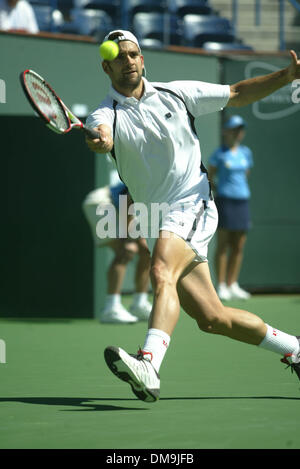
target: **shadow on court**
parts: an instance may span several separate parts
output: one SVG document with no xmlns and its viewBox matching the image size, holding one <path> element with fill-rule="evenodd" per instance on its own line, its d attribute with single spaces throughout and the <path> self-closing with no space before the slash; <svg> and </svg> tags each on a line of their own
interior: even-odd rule
<svg viewBox="0 0 300 469">
<path fill-rule="evenodd" d="M 79 397 L 81 398 L 63 397 L 20 397 L 8 398 L 2 397 L 0 400 L 0 404 L 6 402 L 16 402 L 20 403 L 53 406 L 63 406 L 78 407 L 81 409 L 72 409 L 76 411 L 122 411 L 149 410 L 149 408 L 141 408 L 122 406 L 109 404 L 105 404 L 105 402 L 139 402 L 138 399 L 131 398 L 87 398 Z M 208 396 L 204 397 L 169 397 L 161 398 L 160 401 L 170 401 L 193 400 L 197 401 L 212 400 L 292 400 L 299 401 L 300 397 L 268 396 Z M 64 409 L 61 411 L 72 411 L 69 409 Z M 100 400 L 101 404 L 98 403 Z"/>
<path fill-rule="evenodd" d="M 0 405 L 4 402 L 16 402 L 28 404 L 33 404 L 51 406 L 63 406 L 80 407 L 80 409 L 72 409 L 78 411 L 120 411 L 127 410 L 125 411 L 136 410 L 148 410 L 143 408 L 136 408 L 130 407 L 116 406 L 108 404 L 99 404 L 94 401 L 119 401 L 139 401 L 136 399 L 106 398 L 88 398 L 48 397 L 23 397 L 5 398 L 1 397 L 0 400 Z M 70 411 L 71 409 L 65 409 L 62 411 Z"/>
</svg>

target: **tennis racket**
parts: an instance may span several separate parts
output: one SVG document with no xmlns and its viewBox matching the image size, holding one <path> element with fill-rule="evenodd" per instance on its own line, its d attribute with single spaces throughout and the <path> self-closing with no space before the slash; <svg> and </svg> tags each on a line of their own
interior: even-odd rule
<svg viewBox="0 0 300 469">
<path fill-rule="evenodd" d="M 83 130 L 90 139 L 100 138 L 99 133 L 93 130 L 88 129 L 71 111 L 62 101 L 57 95 L 52 88 L 42 77 L 32 70 L 27 69 L 20 74 L 20 79 L 23 90 L 30 104 L 38 115 L 46 124 L 48 128 L 59 134 L 66 134 L 74 128 Z"/>
</svg>

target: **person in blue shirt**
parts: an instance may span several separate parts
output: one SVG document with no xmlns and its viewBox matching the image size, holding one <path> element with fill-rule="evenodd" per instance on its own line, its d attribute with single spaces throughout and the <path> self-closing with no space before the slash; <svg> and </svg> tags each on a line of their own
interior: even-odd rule
<svg viewBox="0 0 300 469">
<path fill-rule="evenodd" d="M 238 280 L 243 258 L 243 251 L 247 237 L 247 233 L 251 226 L 249 207 L 250 191 L 248 181 L 249 172 L 253 164 L 252 151 L 246 146 L 241 144 L 245 134 L 246 123 L 240 115 L 233 115 L 226 122 L 223 129 L 223 144 L 214 151 L 209 160 L 209 176 L 212 186 L 216 193 L 216 204 L 218 209 L 219 219 L 217 234 L 217 244 L 215 262 L 218 284 L 217 291 L 221 300 L 228 300 L 235 298 L 248 299 L 251 295 L 239 286 Z"/>
<path fill-rule="evenodd" d="M 96 230 L 100 217 L 96 212 L 99 207 L 107 208 L 110 204 L 115 207 L 116 211 L 117 217 L 122 216 L 119 213 L 119 197 L 122 196 L 130 197 L 127 188 L 123 182 L 118 180 L 111 184 L 91 191 L 85 198 L 82 205 L 83 211 L 87 221 L 90 226 L 95 246 L 99 248 L 108 247 L 112 249 L 114 253 L 114 257 L 107 271 L 107 293 L 103 310 L 100 313 L 99 319 L 101 323 L 133 323 L 143 320 L 148 320 L 152 307 L 151 303 L 148 300 L 148 293 L 150 281 L 149 276 L 151 258 L 145 238 L 132 239 L 128 238 L 106 238 L 102 239 L 97 236 Z M 135 275 L 135 292 L 133 296 L 133 300 L 128 312 L 121 302 L 121 291 L 123 282 L 125 278 L 128 263 L 136 256 L 138 256 Z M 126 218 L 126 226 L 128 221 Z"/>
</svg>

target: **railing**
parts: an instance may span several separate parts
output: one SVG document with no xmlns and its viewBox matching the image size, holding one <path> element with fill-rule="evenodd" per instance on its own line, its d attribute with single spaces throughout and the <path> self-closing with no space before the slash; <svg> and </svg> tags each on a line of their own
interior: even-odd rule
<svg viewBox="0 0 300 469">
<path fill-rule="evenodd" d="M 279 4 L 278 20 L 279 48 L 282 51 L 286 50 L 285 33 L 285 2 L 288 1 L 296 10 L 300 12 L 300 4 L 295 0 L 278 0 Z M 238 14 L 239 0 L 232 0 L 232 21 L 235 33 L 237 35 L 238 25 Z M 254 3 L 254 22 L 255 26 L 259 26 L 261 23 L 261 0 L 255 0 Z"/>
</svg>

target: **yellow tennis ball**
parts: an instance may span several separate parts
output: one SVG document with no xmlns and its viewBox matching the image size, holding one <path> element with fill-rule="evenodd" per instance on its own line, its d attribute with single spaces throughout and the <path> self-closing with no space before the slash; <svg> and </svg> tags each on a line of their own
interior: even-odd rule
<svg viewBox="0 0 300 469">
<path fill-rule="evenodd" d="M 105 60 L 111 61 L 115 59 L 118 55 L 119 53 L 119 48 L 118 44 L 113 41 L 109 40 L 104 42 L 100 45 L 99 50 L 101 57 Z"/>
</svg>

